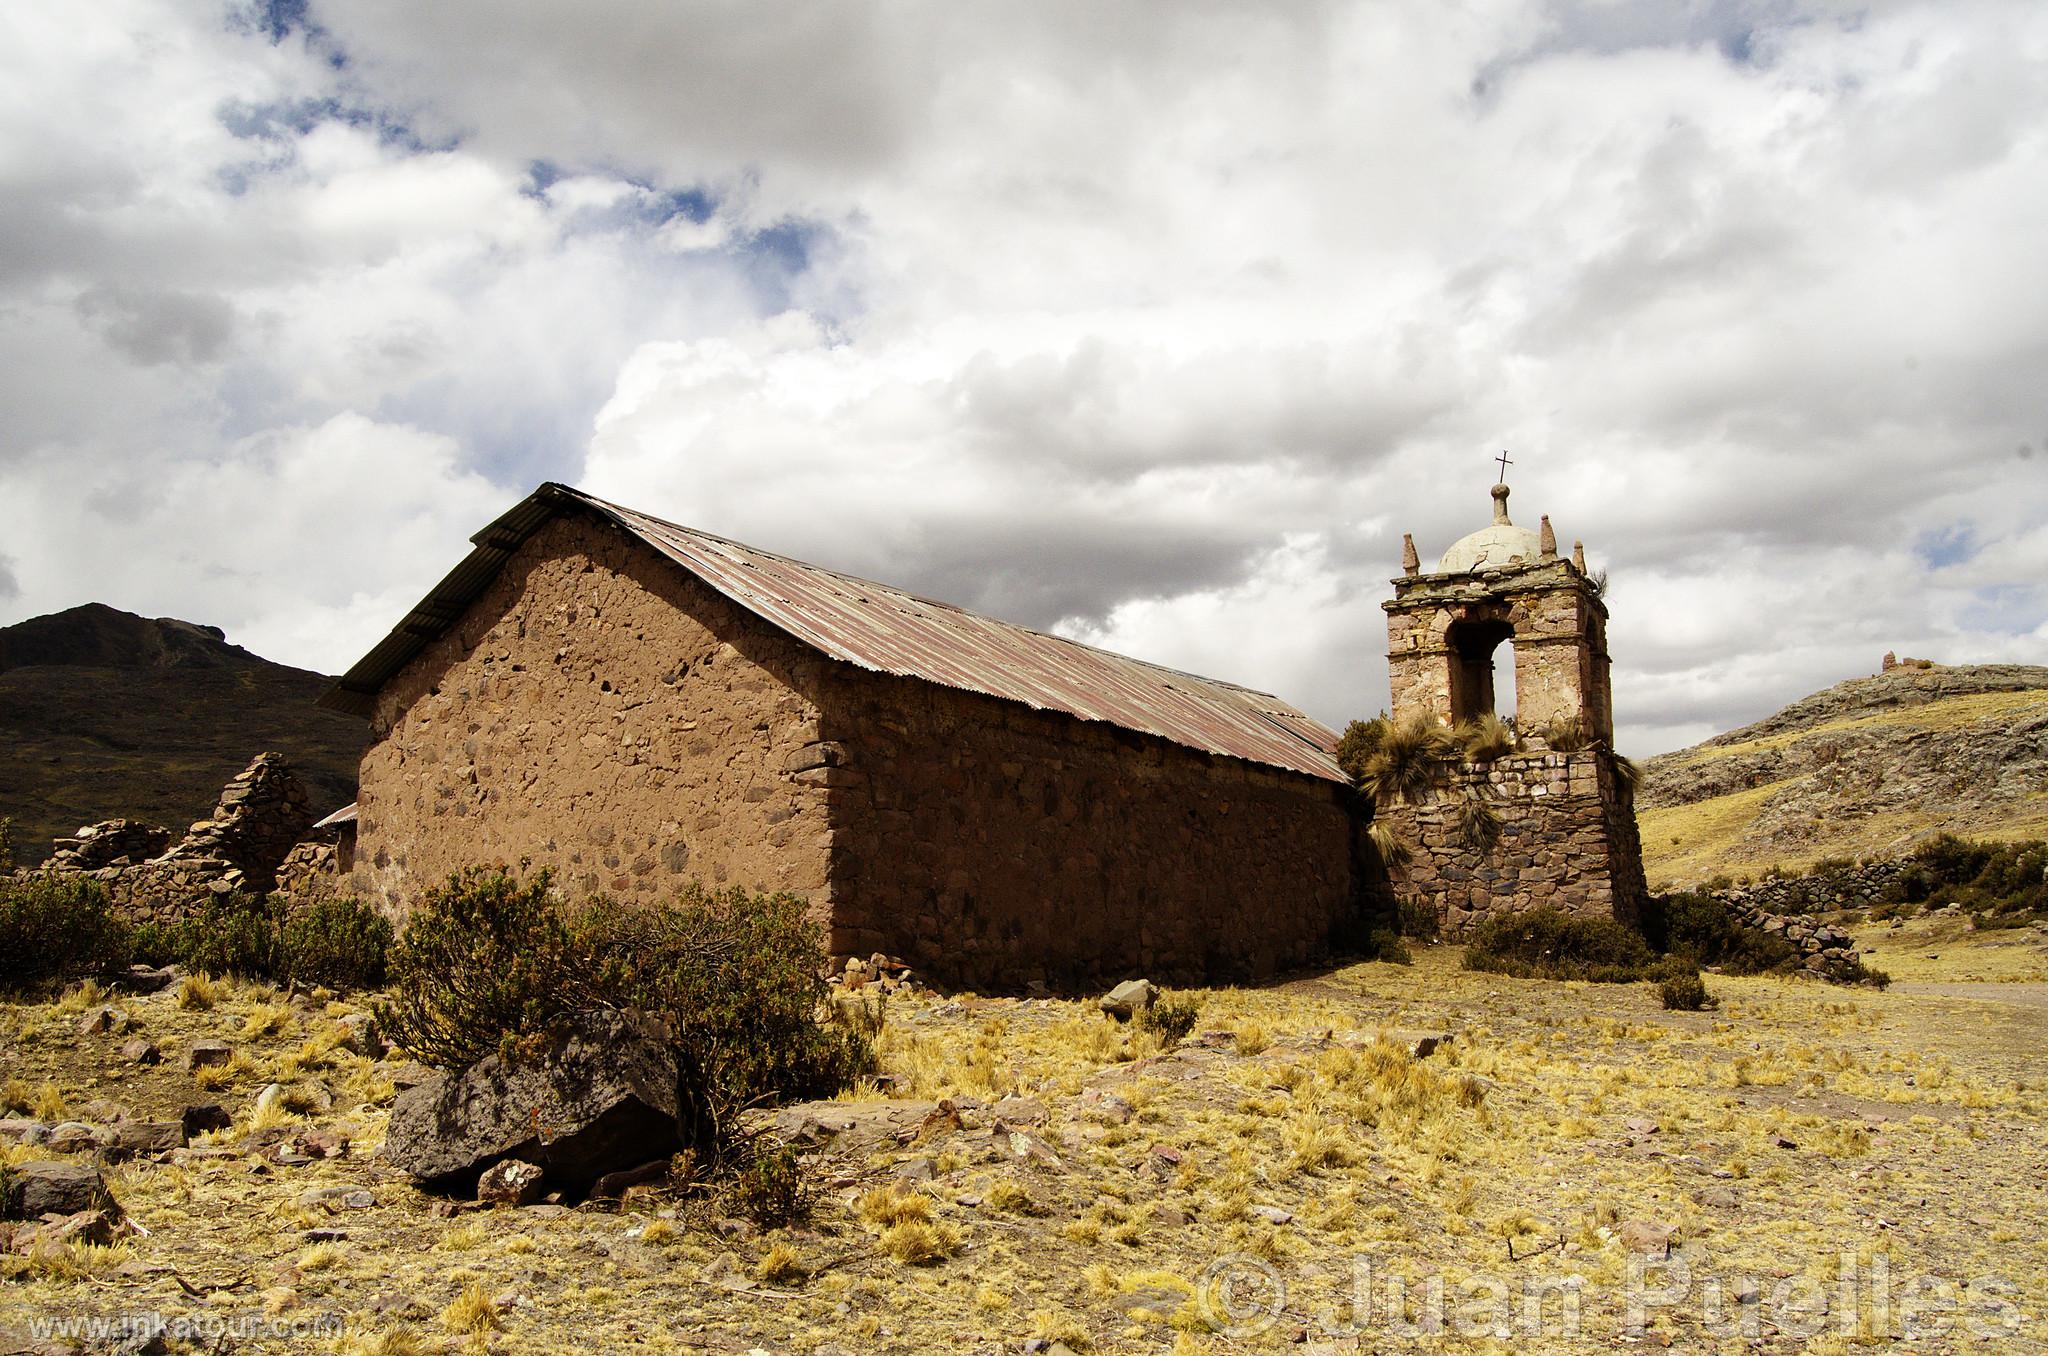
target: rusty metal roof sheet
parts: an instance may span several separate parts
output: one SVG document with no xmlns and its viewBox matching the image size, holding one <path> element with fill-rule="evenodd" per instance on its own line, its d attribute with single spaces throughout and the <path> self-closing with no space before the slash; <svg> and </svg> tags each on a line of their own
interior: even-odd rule
<svg viewBox="0 0 2048 1356">
<path fill-rule="evenodd" d="M 330 707 L 367 715 L 380 686 L 461 615 L 517 547 L 557 513 L 580 508 L 613 522 L 748 611 L 835 659 L 869 670 L 928 681 L 1152 735 L 1195 749 L 1336 782 L 1349 782 L 1333 758 L 1334 732 L 1269 694 L 1136 660 L 683 527 L 551 482 L 472 538 L 478 548 L 321 700 Z"/>
</svg>

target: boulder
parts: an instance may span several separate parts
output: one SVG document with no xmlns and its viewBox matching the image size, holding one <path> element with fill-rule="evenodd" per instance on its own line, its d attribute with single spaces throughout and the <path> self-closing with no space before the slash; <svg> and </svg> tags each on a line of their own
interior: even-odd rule
<svg viewBox="0 0 2048 1356">
<path fill-rule="evenodd" d="M 643 1013 L 603 1011 L 568 1015 L 553 1023 L 530 1049 L 490 1056 L 469 1069 L 424 1083 L 402 1094 L 393 1105 L 383 1151 L 390 1164 L 422 1185 L 439 1190 L 460 1190 L 475 1182 L 483 1168 L 513 1157 L 541 1166 L 550 1182 L 578 1192 L 605 1174 L 666 1157 L 711 1138 L 713 1123 L 704 1105 L 702 1082 L 655 1019 Z"/>
<path fill-rule="evenodd" d="M 187 1050 L 187 1067 L 191 1070 L 212 1066 L 224 1066 L 232 1060 L 233 1049 L 224 1042 L 209 1040 L 195 1041 Z"/>
<path fill-rule="evenodd" d="M 232 1116 L 222 1107 L 217 1104 L 199 1104 L 185 1107 L 181 1113 L 180 1123 L 187 1140 L 206 1133 L 231 1129 L 233 1124 Z"/>
<path fill-rule="evenodd" d="M 68 1215 L 100 1210 L 119 1217 L 120 1209 L 99 1170 L 79 1164 L 56 1162 L 29 1162 L 7 1170 L 4 1200 L 0 1200 L 0 1218 L 35 1220 L 47 1214 Z"/>
<path fill-rule="evenodd" d="M 1101 1010 L 1121 1020 L 1128 1020 L 1138 1012 L 1150 1009 L 1157 997 L 1157 988 L 1147 979 L 1134 979 L 1120 983 L 1101 999 L 1099 1005 Z"/>
<path fill-rule="evenodd" d="M 159 1048 L 148 1040 L 139 1037 L 129 1040 L 120 1047 L 121 1056 L 130 1062 L 140 1065 L 154 1065 L 161 1062 L 162 1057 Z"/>
</svg>

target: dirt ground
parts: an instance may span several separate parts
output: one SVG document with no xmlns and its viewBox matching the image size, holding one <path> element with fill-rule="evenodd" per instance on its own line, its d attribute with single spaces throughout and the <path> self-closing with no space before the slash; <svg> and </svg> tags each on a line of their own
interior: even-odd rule
<svg viewBox="0 0 2048 1356">
<path fill-rule="evenodd" d="M 1173 1050 L 1079 1002 L 932 995 L 891 999 L 884 1041 L 891 1094 L 783 1109 L 775 1124 L 803 1145 L 821 1196 L 808 1226 L 760 1233 L 702 1199 L 650 1191 L 628 1203 L 455 1213 L 380 1167 L 377 1151 L 402 1067 L 373 1062 L 342 1045 L 353 1003 L 225 984 L 210 1008 L 181 1007 L 175 992 L 0 1008 L 0 1083 L 12 1117 L 148 1120 L 216 1100 L 236 1123 L 172 1152 L 107 1168 L 117 1197 L 144 1233 L 109 1246 L 0 1261 L 0 1351 L 55 1342 L 50 1322 L 184 1321 L 201 1351 L 768 1351 L 1612 1351 L 1616 1346 L 1715 1352 L 2048 1350 L 2048 1080 L 2041 936 L 1918 923 L 1859 934 L 1900 981 L 1888 992 L 1710 975 L 1717 1011 L 1664 1012 L 1652 987 L 1545 983 L 1463 972 L 1455 948 L 1421 949 L 1414 965 L 1357 964 L 1258 990 L 1203 990 L 1196 1032 Z M 193 1075 L 183 1053 L 202 1038 L 234 1046 L 231 1064 Z M 84 1034 L 78 1024 L 104 1001 L 130 1029 Z M 161 1065 L 132 1065 L 118 1047 L 140 1036 L 163 1050 Z M 338 1158 L 296 1151 L 323 1139 L 349 1139 Z M 46 1148 L 0 1145 L 10 1163 L 50 1156 Z M 1420 1037 L 1451 1037 L 1417 1059 Z"/>
</svg>

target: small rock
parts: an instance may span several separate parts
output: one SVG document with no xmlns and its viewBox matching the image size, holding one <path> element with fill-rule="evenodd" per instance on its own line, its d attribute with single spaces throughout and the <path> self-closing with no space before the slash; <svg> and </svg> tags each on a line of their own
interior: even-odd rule
<svg viewBox="0 0 2048 1356">
<path fill-rule="evenodd" d="M 900 1163 L 895 1167 L 894 1178 L 900 1182 L 930 1182 L 936 1177 L 936 1169 L 932 1160 L 925 1156 L 916 1156 Z"/>
<path fill-rule="evenodd" d="M 222 1107 L 217 1104 L 196 1104 L 184 1108 L 180 1118 L 182 1127 L 188 1141 L 202 1134 L 231 1129 L 233 1124 L 232 1116 Z"/>
<path fill-rule="evenodd" d="M 1083 1091 L 1078 1099 L 1081 1106 L 1088 1115 L 1118 1124 L 1128 1124 L 1135 1114 L 1134 1106 L 1122 1097 L 1091 1087 Z"/>
<path fill-rule="evenodd" d="M 1799 1147 L 1796 1142 L 1782 1135 L 1773 1137 L 1772 1143 L 1773 1147 L 1783 1150 L 1794 1150 Z"/>
<path fill-rule="evenodd" d="M 1621 1223 L 1615 1230 L 1615 1235 L 1629 1251 L 1645 1255 L 1668 1256 L 1675 1234 L 1674 1227 L 1649 1221 L 1629 1220 Z"/>
<path fill-rule="evenodd" d="M 254 1116 L 258 1119 L 271 1119 L 282 1111 L 283 1089 L 280 1084 L 274 1082 L 265 1086 L 257 1095 L 254 1105 Z"/>
<path fill-rule="evenodd" d="M 133 1023 L 129 1018 L 112 1007 L 102 1006 L 87 1013 L 78 1021 L 77 1028 L 81 1035 L 97 1035 L 132 1029 Z"/>
<path fill-rule="evenodd" d="M 1445 1032 L 1425 1035 L 1415 1040 L 1410 1047 L 1411 1057 L 1417 1060 L 1427 1058 L 1440 1048 L 1451 1043 L 1454 1038 L 1452 1033 Z"/>
<path fill-rule="evenodd" d="M 310 1244 L 343 1242 L 348 1240 L 349 1236 L 345 1230 L 329 1228 L 316 1228 L 303 1231 L 301 1236 L 302 1241 Z"/>
<path fill-rule="evenodd" d="M 0 1141 L 25 1145 L 42 1145 L 48 1142 L 52 1128 L 48 1122 L 23 1119 L 0 1119 Z"/>
<path fill-rule="evenodd" d="M 991 1114 L 998 1118 L 1015 1124 L 1038 1125 L 1045 1123 L 1048 1118 L 1048 1112 L 1045 1106 L 1036 1100 L 1014 1096 L 1006 1096 L 998 1101 L 991 1110 Z"/>
<path fill-rule="evenodd" d="M 1151 1221 L 1157 1228 L 1176 1229 L 1184 1227 L 1189 1221 L 1189 1215 L 1183 1210 L 1174 1206 L 1162 1204 L 1155 1207 L 1151 1213 Z"/>
<path fill-rule="evenodd" d="M 1735 1209 L 1739 1203 L 1737 1196 L 1732 1190 L 1724 1187 L 1707 1187 L 1695 1193 L 1695 1199 L 1702 1205 L 1718 1209 Z"/>
<path fill-rule="evenodd" d="M 204 1067 L 223 1066 L 229 1063 L 233 1055 L 233 1049 L 224 1042 L 207 1040 L 194 1042 L 187 1050 L 187 1066 L 190 1071 Z"/>
<path fill-rule="evenodd" d="M 1139 1011 L 1149 1010 L 1156 1001 L 1158 990 L 1148 979 L 1134 979 L 1121 982 L 1099 1001 L 1100 1009 L 1121 1021 L 1128 1021 Z"/>
<path fill-rule="evenodd" d="M 132 965 L 114 980 L 120 987 L 139 994 L 147 994 L 159 992 L 171 986 L 181 977 L 179 969 L 173 966 L 154 968 L 140 964 Z"/>
<path fill-rule="evenodd" d="M 483 1172 L 478 1180 L 476 1196 L 479 1203 L 513 1207 L 524 1206 L 538 1200 L 542 1192 L 545 1174 L 541 1168 L 518 1159 L 506 1159 L 494 1164 Z"/>
<path fill-rule="evenodd" d="M 145 1039 L 137 1037 L 126 1042 L 120 1048 L 120 1053 L 123 1058 L 137 1065 L 152 1066 L 160 1063 L 163 1057 L 157 1046 Z"/>
<path fill-rule="evenodd" d="M 182 1121 L 125 1121 L 111 1128 L 106 1148 L 110 1157 L 157 1154 L 185 1147 L 186 1137 Z"/>
<path fill-rule="evenodd" d="M 1646 1117 L 1629 1117 L 1624 1123 L 1626 1129 L 1636 1135 L 1646 1136 L 1658 1133 L 1661 1127 L 1658 1122 Z"/>
<path fill-rule="evenodd" d="M 1267 1205 L 1252 1205 L 1247 1208 L 1249 1213 L 1274 1225 L 1284 1225 L 1290 1223 L 1294 1217 L 1290 1212 L 1278 1207 Z"/>
<path fill-rule="evenodd" d="M 88 1153 L 96 1151 L 106 1142 L 107 1133 L 98 1127 L 79 1121 L 66 1121 L 53 1126 L 47 1141 L 47 1147 L 53 1152 L 61 1154 Z"/>
</svg>

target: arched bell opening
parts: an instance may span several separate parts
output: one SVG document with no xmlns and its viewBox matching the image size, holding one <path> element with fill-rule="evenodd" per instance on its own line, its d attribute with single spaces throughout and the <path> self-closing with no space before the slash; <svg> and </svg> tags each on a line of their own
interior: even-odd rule
<svg viewBox="0 0 2048 1356">
<path fill-rule="evenodd" d="M 1451 714 L 1454 725 L 1489 714 L 1513 715 L 1514 709 L 1513 625 L 1502 619 L 1467 619 L 1452 623 L 1445 635 L 1451 662 Z M 1506 712 L 1499 710 L 1495 656 L 1503 641 L 1508 642 L 1505 690 L 1509 698 Z"/>
</svg>

